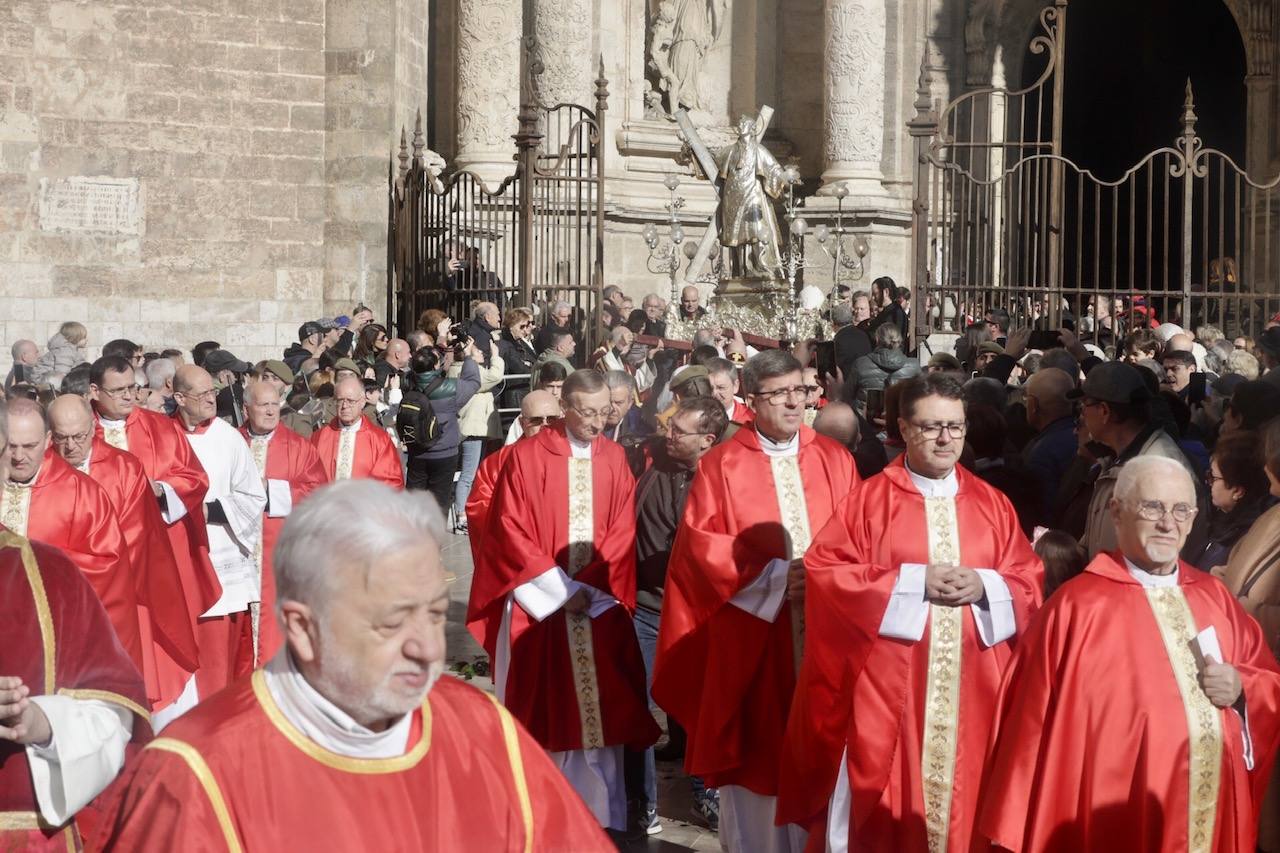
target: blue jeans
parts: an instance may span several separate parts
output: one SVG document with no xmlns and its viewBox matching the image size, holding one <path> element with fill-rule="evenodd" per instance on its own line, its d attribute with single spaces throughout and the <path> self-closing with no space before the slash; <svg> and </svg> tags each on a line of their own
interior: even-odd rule
<svg viewBox="0 0 1280 853">
<path fill-rule="evenodd" d="M 466 520 L 465 508 L 481 458 L 485 439 L 478 437 L 465 437 L 461 443 L 459 475 L 455 488 L 455 498 L 454 502 L 455 514 L 460 523 Z"/>
<path fill-rule="evenodd" d="M 657 643 L 660 614 L 638 606 L 634 613 L 634 624 L 646 672 L 646 687 L 648 692 L 652 688 L 653 670 Z M 644 751 L 644 786 L 647 808 L 656 810 L 657 804 L 655 750 L 651 747 Z M 651 709 L 655 707 L 650 695 L 649 704 Z"/>
</svg>

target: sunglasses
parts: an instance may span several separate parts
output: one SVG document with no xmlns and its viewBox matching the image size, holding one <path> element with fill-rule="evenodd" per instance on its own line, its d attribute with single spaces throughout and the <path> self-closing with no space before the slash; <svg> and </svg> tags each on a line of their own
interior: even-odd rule
<svg viewBox="0 0 1280 853">
<path fill-rule="evenodd" d="M 522 419 L 527 426 L 546 426 L 560 421 L 563 416 L 530 416 Z"/>
</svg>

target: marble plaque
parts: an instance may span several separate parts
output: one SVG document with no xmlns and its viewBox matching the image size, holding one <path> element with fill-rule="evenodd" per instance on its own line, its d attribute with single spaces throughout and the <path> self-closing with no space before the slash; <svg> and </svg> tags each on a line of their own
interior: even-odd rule
<svg viewBox="0 0 1280 853">
<path fill-rule="evenodd" d="M 39 199 L 39 224 L 42 231 L 80 232 L 128 235 L 141 234 L 141 220 L 139 203 L 139 182 L 136 178 L 77 177 L 41 179 Z"/>
</svg>

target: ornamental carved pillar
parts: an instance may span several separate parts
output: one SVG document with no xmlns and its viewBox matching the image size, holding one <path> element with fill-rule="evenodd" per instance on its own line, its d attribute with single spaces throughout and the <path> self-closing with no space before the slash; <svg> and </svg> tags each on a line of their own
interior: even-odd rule
<svg viewBox="0 0 1280 853">
<path fill-rule="evenodd" d="M 457 118 L 457 152 L 454 160 L 456 167 L 476 172 L 492 189 L 515 170 L 513 134 L 518 130 L 520 57 L 522 14 L 522 0 L 457 0 L 456 42 Z"/>
<path fill-rule="evenodd" d="M 845 183 L 852 198 L 883 195 L 882 172 L 886 39 L 887 26 L 885 0 L 825 0 L 824 108 L 824 146 L 825 166 L 820 194 L 829 194 L 837 183 Z"/>
<path fill-rule="evenodd" d="M 595 67 L 592 38 L 594 29 L 592 0 L 536 0 L 533 6 L 532 32 L 537 41 L 543 71 L 534 81 L 539 102 L 546 107 L 552 107 L 559 103 L 570 103 L 592 108 Z"/>
</svg>

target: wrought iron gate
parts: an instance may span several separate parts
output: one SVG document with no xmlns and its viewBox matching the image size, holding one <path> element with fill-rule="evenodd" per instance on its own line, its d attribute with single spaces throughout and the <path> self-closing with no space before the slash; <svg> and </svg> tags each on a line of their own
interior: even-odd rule
<svg viewBox="0 0 1280 853">
<path fill-rule="evenodd" d="M 575 104 L 538 105 L 532 80 L 541 67 L 531 60 L 523 80 L 518 132 L 514 136 L 515 172 L 496 187 L 488 187 L 476 173 L 463 169 L 441 177 L 425 161 L 420 115 L 410 143 L 402 131 L 400 151 L 390 170 L 387 311 L 400 335 L 413 329 L 426 309 L 439 309 L 455 320 L 465 319 L 475 301 L 492 301 L 500 306 L 546 304 L 559 300 L 569 302 L 590 349 L 594 349 L 603 269 L 604 185 L 602 131 L 609 89 L 601 60 L 594 110 Z M 528 55 L 535 55 L 534 46 L 526 43 Z"/>
<path fill-rule="evenodd" d="M 923 70 L 913 119 L 907 125 L 915 141 L 916 164 L 913 239 L 915 281 L 914 330 L 917 340 L 936 332 L 960 332 L 995 306 L 1009 311 L 1014 324 L 1053 328 L 1066 321 L 1100 345 L 1118 344 L 1125 332 L 1156 321 L 1170 321 L 1189 328 L 1212 323 L 1230 336 L 1255 334 L 1280 307 L 1280 177 L 1264 183 L 1253 179 L 1223 151 L 1206 147 L 1195 131 L 1197 119 L 1190 80 L 1175 140 L 1148 154 L 1114 182 L 1101 179 L 1062 155 L 1062 101 L 1067 0 L 1057 0 L 1040 13 L 1040 31 L 1030 43 L 1031 53 L 1045 56 L 1045 69 L 1031 86 L 1019 90 L 991 87 L 965 93 L 935 113 Z"/>
</svg>

